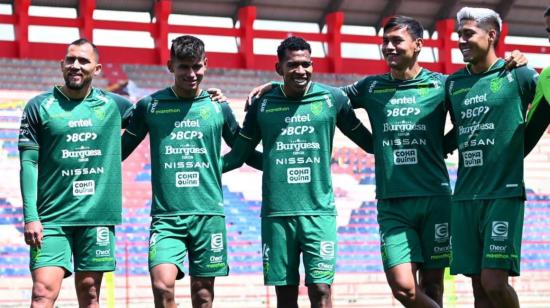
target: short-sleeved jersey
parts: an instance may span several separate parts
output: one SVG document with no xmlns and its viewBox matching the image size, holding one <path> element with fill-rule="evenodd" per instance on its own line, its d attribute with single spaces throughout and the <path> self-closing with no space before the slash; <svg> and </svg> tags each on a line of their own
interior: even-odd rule
<svg viewBox="0 0 550 308">
<path fill-rule="evenodd" d="M 550 104 L 550 67 L 547 67 L 542 71 L 540 75 L 537 83 L 535 96 L 532 103 L 531 109 L 529 110 L 528 117 L 529 121 L 532 119 L 533 115 L 537 110 L 539 106 L 538 105 L 542 103 Z"/>
<path fill-rule="evenodd" d="M 152 184 L 152 216 L 181 215 L 224 215 L 222 186 L 221 185 L 221 138 L 228 140 L 238 133 L 239 127 L 227 102 L 220 104 L 211 100 L 207 92 L 202 91 L 200 95 L 192 99 L 184 99 L 177 97 L 171 88 L 166 88 L 140 100 L 128 127 L 127 132 L 136 136 L 141 140 L 148 132 L 150 137 Z"/>
<path fill-rule="evenodd" d="M 446 97 L 457 134 L 459 158 L 458 176 L 453 198 L 459 200 L 491 199 L 524 196 L 523 168 L 525 116 L 528 105 L 533 99 L 538 74 L 533 69 L 522 67 L 510 71 L 506 71 L 504 61 L 500 59 L 487 71 L 479 74 L 472 74 L 467 67 L 448 77 L 446 85 Z"/>
<path fill-rule="evenodd" d="M 82 100 L 72 100 L 65 96 L 58 87 L 31 99 L 25 107 L 22 117 L 19 139 L 19 150 L 34 149 L 39 150 L 38 175 L 37 208 L 40 221 L 45 225 L 61 226 L 112 225 L 120 223 L 122 206 L 121 195 L 121 128 L 131 113 L 133 106 L 129 101 L 117 95 L 95 88 Z"/>
<path fill-rule="evenodd" d="M 336 125 L 345 133 L 355 130 L 361 123 L 356 117 L 347 98 L 341 90 L 317 83 L 311 83 L 305 95 L 298 99 L 287 98 L 279 85 L 253 102 L 245 118 L 241 135 L 256 144 L 262 139 L 263 149 L 263 177 L 262 190 L 263 198 L 261 216 L 266 217 L 306 215 L 336 215 L 330 169 L 333 137 Z"/>
<path fill-rule="evenodd" d="M 368 113 L 373 132 L 375 161 L 376 187 L 376 195 L 378 199 L 419 196 L 433 196 L 450 194 L 449 177 L 444 160 L 443 141 L 446 112 L 444 101 L 444 90 L 445 76 L 424 69 L 412 80 L 395 80 L 390 73 L 367 77 L 343 89 L 350 99 L 353 108 L 364 108 Z"/>
</svg>

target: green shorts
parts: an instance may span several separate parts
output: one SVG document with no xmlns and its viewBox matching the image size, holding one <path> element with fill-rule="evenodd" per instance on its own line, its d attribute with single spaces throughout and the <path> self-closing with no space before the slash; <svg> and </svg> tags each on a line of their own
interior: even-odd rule
<svg viewBox="0 0 550 308">
<path fill-rule="evenodd" d="M 40 249 L 33 247 L 30 251 L 30 270 L 32 271 L 38 268 L 53 266 L 65 269 L 65 277 L 70 276 L 73 270 L 77 272 L 86 271 L 98 271 L 105 272 L 114 271 L 116 267 L 115 248 L 115 235 L 114 226 L 44 226 L 42 246 Z"/>
<path fill-rule="evenodd" d="M 469 276 L 480 275 L 482 269 L 500 269 L 508 271 L 510 276 L 519 276 L 520 271 L 521 244 L 524 213 L 524 202 L 522 197 L 485 200 L 461 201 L 453 202 L 451 231 L 452 241 L 451 275 L 462 274 Z"/>
<path fill-rule="evenodd" d="M 377 205 L 381 244 L 381 255 L 385 271 L 397 265 L 405 263 L 415 263 L 425 269 L 442 269 L 449 266 L 450 252 L 450 240 L 449 231 L 451 207 L 450 196 L 432 196 L 430 197 L 409 197 L 385 199 L 379 200 Z"/>
<path fill-rule="evenodd" d="M 267 217 L 262 218 L 262 249 L 264 276 L 265 285 L 283 286 L 290 285 L 299 285 L 300 277 L 299 273 L 300 253 L 302 253 L 305 272 L 305 284 L 332 284 L 334 277 L 336 265 L 337 242 L 336 235 L 336 216 L 307 216 Z"/>
<path fill-rule="evenodd" d="M 163 216 L 153 217 L 150 229 L 149 254 L 149 269 L 160 264 L 175 264 L 178 270 L 177 280 L 184 277 L 183 265 L 186 255 L 189 254 L 189 274 L 193 277 L 206 277 L 227 276 L 229 272 L 227 257 L 227 248 L 225 218 L 221 216 L 201 215 L 178 215 L 174 216 Z"/>
</svg>

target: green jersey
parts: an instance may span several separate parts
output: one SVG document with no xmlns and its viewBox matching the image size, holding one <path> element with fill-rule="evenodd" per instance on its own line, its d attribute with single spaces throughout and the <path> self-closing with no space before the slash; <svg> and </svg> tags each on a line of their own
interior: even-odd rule
<svg viewBox="0 0 550 308">
<path fill-rule="evenodd" d="M 305 215 L 336 215 L 330 169 L 333 137 L 336 125 L 345 135 L 350 135 L 364 127 L 356 117 L 347 98 L 341 90 L 317 83 L 311 83 L 305 95 L 298 99 L 287 98 L 280 85 L 253 102 L 245 118 L 241 135 L 255 145 L 261 140 L 263 145 L 263 198 L 261 216 L 266 217 Z"/>
<path fill-rule="evenodd" d="M 224 215 L 223 200 L 221 181 L 221 137 L 229 144 L 238 133 L 239 126 L 228 104 L 213 102 L 206 91 L 202 91 L 200 95 L 191 99 L 184 99 L 177 97 L 170 87 L 155 93 L 139 101 L 126 133 L 136 136 L 135 140 L 138 144 L 149 132 L 150 140 L 152 183 L 152 216 L 181 215 Z"/>
<path fill-rule="evenodd" d="M 525 136 L 525 147 L 526 155 L 531 151 L 546 130 L 550 122 L 550 68 L 547 68 L 542 71 L 537 84 L 535 96 L 528 114 L 528 118 Z"/>
<path fill-rule="evenodd" d="M 57 86 L 51 91 L 44 93 L 30 100 L 26 106 L 22 116 L 19 143 L 19 150 L 37 149 L 39 153 L 38 170 L 37 208 L 39 219 L 44 225 L 60 226 L 113 225 L 121 222 L 121 165 L 120 140 L 121 128 L 131 113 L 133 104 L 120 96 L 95 88 L 83 100 L 72 100 L 65 96 Z"/>
<path fill-rule="evenodd" d="M 505 62 L 500 58 L 488 71 L 480 74 L 472 74 L 467 67 L 448 77 L 446 85 L 446 97 L 451 113 L 451 118 L 456 128 L 459 154 L 459 163 L 457 181 L 454 194 L 454 200 L 492 199 L 524 196 L 523 170 L 525 114 L 528 105 L 533 99 L 538 74 L 533 69 L 522 67 L 509 71 L 505 70 Z"/>
<path fill-rule="evenodd" d="M 408 197 L 446 195 L 450 194 L 449 178 L 444 159 L 444 149 L 443 142 L 446 111 L 444 100 L 444 85 L 446 76 L 423 69 L 413 80 L 395 80 L 390 73 L 381 75 L 369 76 L 343 89 L 350 99 L 353 108 L 364 108 L 368 113 L 372 128 L 374 140 L 375 167 L 376 181 L 376 195 L 377 199 Z"/>
</svg>

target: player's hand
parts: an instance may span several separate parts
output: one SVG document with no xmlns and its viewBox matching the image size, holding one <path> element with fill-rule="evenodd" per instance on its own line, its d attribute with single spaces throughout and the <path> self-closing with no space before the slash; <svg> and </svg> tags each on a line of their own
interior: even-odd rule
<svg viewBox="0 0 550 308">
<path fill-rule="evenodd" d="M 26 223 L 25 224 L 24 229 L 24 233 L 25 243 L 30 246 L 33 247 L 41 248 L 41 246 L 43 235 L 43 227 L 40 221 L 36 220 L 38 221 L 34 221 Z"/>
<path fill-rule="evenodd" d="M 512 51 L 511 55 L 505 57 L 504 59 L 506 62 L 506 69 L 508 70 L 519 67 L 524 66 L 528 63 L 528 61 L 525 55 L 518 50 L 513 50 L 515 51 Z"/>
<path fill-rule="evenodd" d="M 244 111 L 248 111 L 253 99 L 259 98 L 267 92 L 271 90 L 272 88 L 271 82 L 264 84 L 254 88 L 248 95 L 247 99 L 245 104 Z"/>
<path fill-rule="evenodd" d="M 227 101 L 227 98 L 219 88 L 209 88 L 208 87 L 207 92 L 210 96 L 211 100 L 219 103 Z"/>
</svg>

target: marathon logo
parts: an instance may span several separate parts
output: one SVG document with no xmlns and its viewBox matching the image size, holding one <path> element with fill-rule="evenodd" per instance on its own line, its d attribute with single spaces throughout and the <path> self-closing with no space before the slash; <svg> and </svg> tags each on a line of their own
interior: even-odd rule
<svg viewBox="0 0 550 308">
<path fill-rule="evenodd" d="M 501 240 L 499 241 L 506 240 L 508 237 L 508 222 L 506 221 L 493 221 L 492 224 L 492 230 L 491 235 L 492 239 L 497 240 Z"/>
<path fill-rule="evenodd" d="M 302 183 L 310 183 L 311 181 L 311 170 L 308 166 L 304 168 L 288 168 L 287 171 L 287 181 L 289 184 Z"/>
<path fill-rule="evenodd" d="M 394 164 L 397 165 L 407 165 L 416 164 L 418 163 L 417 158 L 417 150 L 415 149 L 402 149 L 398 150 L 394 150 L 393 152 L 394 158 Z"/>
<path fill-rule="evenodd" d="M 176 187 L 198 187 L 199 185 L 199 181 L 200 177 L 199 172 L 176 172 L 175 177 L 176 175 Z"/>
<path fill-rule="evenodd" d="M 95 195 L 95 181 L 93 180 L 87 180 L 85 181 L 77 181 L 73 182 L 73 196 Z"/>
<path fill-rule="evenodd" d="M 435 224 L 434 229 L 435 242 L 440 242 L 447 241 L 449 238 L 449 232 L 448 223 L 438 223 L 440 224 Z"/>
<path fill-rule="evenodd" d="M 483 154 L 482 150 L 474 150 L 470 151 L 466 151 L 462 153 L 463 159 L 463 163 L 464 167 L 472 167 L 483 166 Z"/>
<path fill-rule="evenodd" d="M 213 233 L 215 234 L 211 234 L 211 250 L 214 252 L 221 252 L 224 248 L 223 241 L 223 237 L 222 233 Z"/>
<path fill-rule="evenodd" d="M 332 241 L 321 241 L 320 244 L 320 256 L 324 259 L 333 259 L 335 255 L 335 243 Z"/>
</svg>

